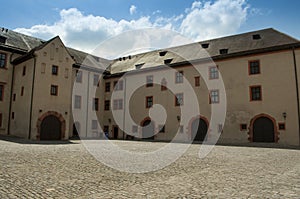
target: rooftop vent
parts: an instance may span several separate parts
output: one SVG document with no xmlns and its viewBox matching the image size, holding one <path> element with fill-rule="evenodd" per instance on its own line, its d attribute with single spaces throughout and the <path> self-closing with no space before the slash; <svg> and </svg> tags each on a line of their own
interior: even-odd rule
<svg viewBox="0 0 300 199">
<path fill-rule="evenodd" d="M 130 59 L 133 57 L 130 55 L 127 57 Z"/>
<path fill-rule="evenodd" d="M 5 44 L 7 39 L 6 37 L 0 36 L 0 42 L 1 44 Z"/>
<path fill-rule="evenodd" d="M 205 48 L 205 49 L 209 47 L 209 43 L 204 43 L 200 45 L 203 47 L 201 48 Z"/>
<path fill-rule="evenodd" d="M 137 64 L 135 65 L 136 69 L 140 69 L 145 63 L 139 63 L 141 64 Z"/>
<path fill-rule="evenodd" d="M 220 49 L 219 52 L 221 55 L 226 54 L 228 54 L 228 49 Z"/>
<path fill-rule="evenodd" d="M 160 52 L 159 53 L 160 56 L 165 56 L 167 52 L 168 51 L 162 51 Z"/>
<path fill-rule="evenodd" d="M 123 61 L 127 60 L 126 59 L 126 57 L 123 57 Z"/>
<path fill-rule="evenodd" d="M 120 56 L 119 61 L 122 61 L 122 58 Z"/>
<path fill-rule="evenodd" d="M 253 40 L 257 40 L 261 39 L 261 38 L 260 34 L 255 34 L 253 35 L 252 36 Z"/>
<path fill-rule="evenodd" d="M 170 64 L 171 63 L 173 59 L 166 59 L 165 61 L 164 59 L 164 64 Z"/>
</svg>

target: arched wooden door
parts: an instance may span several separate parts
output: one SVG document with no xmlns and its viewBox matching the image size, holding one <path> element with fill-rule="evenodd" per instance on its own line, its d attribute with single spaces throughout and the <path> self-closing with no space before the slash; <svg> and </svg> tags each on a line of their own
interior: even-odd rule
<svg viewBox="0 0 300 199">
<path fill-rule="evenodd" d="M 253 142 L 274 142 L 275 140 L 275 130 L 273 121 L 267 117 L 260 117 L 256 119 L 253 124 Z"/>
<path fill-rule="evenodd" d="M 193 121 L 191 126 L 192 136 L 194 139 L 194 141 L 204 141 L 207 134 L 208 128 L 208 126 L 205 120 L 201 118 L 198 118 Z"/>
<path fill-rule="evenodd" d="M 142 137 L 143 139 L 154 140 L 154 123 L 150 120 L 145 120 L 142 124 L 143 128 L 142 129 Z"/>
<path fill-rule="evenodd" d="M 40 140 L 61 140 L 61 125 L 62 125 L 60 121 L 56 116 L 50 115 L 49 115 L 42 120 L 40 132 Z"/>
</svg>

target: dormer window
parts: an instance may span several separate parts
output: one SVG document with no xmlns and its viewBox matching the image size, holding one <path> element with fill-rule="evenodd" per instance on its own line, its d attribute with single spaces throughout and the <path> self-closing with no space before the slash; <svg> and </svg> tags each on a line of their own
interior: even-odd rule
<svg viewBox="0 0 300 199">
<path fill-rule="evenodd" d="M 203 46 L 201 47 L 205 49 L 209 47 L 209 44 L 208 43 L 204 43 L 200 45 Z"/>
<path fill-rule="evenodd" d="M 226 54 L 228 54 L 228 49 L 220 49 L 219 51 L 221 55 Z"/>
<path fill-rule="evenodd" d="M 0 42 L 1 44 L 5 44 L 7 39 L 6 37 L 0 36 Z"/>
<path fill-rule="evenodd" d="M 135 65 L 136 69 L 141 69 L 142 67 L 145 63 L 140 63 L 142 64 L 137 64 Z"/>
<path fill-rule="evenodd" d="M 168 51 L 162 51 L 160 52 L 159 53 L 160 56 L 165 56 L 167 52 Z"/>
<path fill-rule="evenodd" d="M 252 37 L 253 40 L 257 40 L 261 39 L 261 38 L 260 34 L 256 34 L 252 35 Z"/>
<path fill-rule="evenodd" d="M 166 59 L 165 61 L 164 59 L 164 64 L 170 64 L 171 63 L 173 59 Z"/>
</svg>

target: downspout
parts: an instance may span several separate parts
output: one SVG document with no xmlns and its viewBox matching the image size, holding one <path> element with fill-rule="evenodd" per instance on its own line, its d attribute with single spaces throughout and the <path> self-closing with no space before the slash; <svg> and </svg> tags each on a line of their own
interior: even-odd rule
<svg viewBox="0 0 300 199">
<path fill-rule="evenodd" d="M 29 124 L 29 128 L 28 139 L 31 139 L 31 132 L 32 114 L 33 100 L 34 88 L 35 78 L 36 62 L 36 58 L 34 55 L 34 62 L 32 82 L 31 98 L 30 107 L 30 113 Z"/>
<path fill-rule="evenodd" d="M 126 131 L 125 126 L 125 119 L 126 105 L 126 87 L 127 89 L 126 82 L 126 78 L 124 78 L 124 101 L 123 116 L 123 141 L 125 138 Z"/>
<path fill-rule="evenodd" d="M 86 139 L 88 136 L 88 122 L 89 116 L 88 118 L 89 112 L 89 102 L 90 88 L 89 89 L 90 85 L 90 72 L 88 72 L 88 76 L 87 87 L 87 96 L 86 111 Z"/>
<path fill-rule="evenodd" d="M 8 116 L 8 128 L 7 135 L 10 135 L 10 130 L 11 116 L 12 102 L 13 90 L 14 78 L 15 66 L 13 63 L 12 68 L 12 76 L 11 81 L 10 96 L 9 110 L 8 113 L 9 113 Z M 13 52 L 10 57 L 10 63 L 12 63 L 12 58 L 14 54 Z"/>
<path fill-rule="evenodd" d="M 295 52 L 295 47 L 292 47 L 293 56 L 294 66 L 295 77 L 296 85 L 296 89 L 297 105 L 298 121 L 298 125 L 299 141 L 299 146 L 300 144 L 300 112 L 299 97 L 299 90 L 298 81 L 297 66 Z"/>
</svg>

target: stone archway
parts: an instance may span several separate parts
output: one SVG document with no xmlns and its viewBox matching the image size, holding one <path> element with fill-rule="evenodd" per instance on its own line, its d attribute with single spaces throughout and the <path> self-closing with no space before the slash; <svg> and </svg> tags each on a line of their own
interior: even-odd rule
<svg viewBox="0 0 300 199">
<path fill-rule="evenodd" d="M 250 121 L 249 136 L 249 141 L 254 142 L 278 142 L 279 138 L 278 136 L 279 134 L 277 130 L 276 121 L 274 118 L 266 114 L 260 114 L 256 116 Z"/>
<path fill-rule="evenodd" d="M 206 138 L 209 131 L 209 122 L 206 117 L 202 116 L 196 116 L 191 119 L 189 123 L 189 133 L 192 140 L 193 138 L 193 141 L 205 141 Z"/>
<path fill-rule="evenodd" d="M 65 135 L 66 123 L 62 115 L 54 111 L 48 111 L 48 112 L 44 114 L 40 117 L 39 118 L 37 122 L 37 137 L 36 135 L 37 140 L 61 140 L 65 138 Z"/>
</svg>

